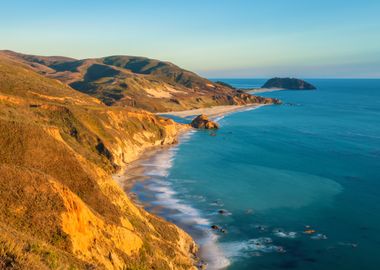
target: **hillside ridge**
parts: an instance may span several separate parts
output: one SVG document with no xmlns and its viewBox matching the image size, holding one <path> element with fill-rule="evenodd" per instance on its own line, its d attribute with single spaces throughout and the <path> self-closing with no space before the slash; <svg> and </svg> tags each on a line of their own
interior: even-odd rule
<svg viewBox="0 0 380 270">
<path fill-rule="evenodd" d="M 58 80 L 74 89 L 92 96 L 100 100 L 108 106 L 125 106 L 144 109 L 153 112 L 162 112 L 186 110 L 221 105 L 242 105 L 260 103 L 276 103 L 275 99 L 254 96 L 235 89 L 223 84 L 213 82 L 198 75 L 193 72 L 183 69 L 172 63 L 143 57 L 127 56 L 118 55 L 99 58 L 92 58 L 79 60 L 65 57 L 51 57 L 27 55 L 8 51 L 0 51 L 1 54 L 13 60 L 29 66 L 41 75 Z"/>
<path fill-rule="evenodd" d="M 197 247 L 191 237 L 174 225 L 150 214 L 134 204 L 112 178 L 112 174 L 137 158 L 145 149 L 176 143 L 178 134 L 189 127 L 138 109 L 129 107 L 107 106 L 95 98 L 75 90 L 58 80 L 41 75 L 35 68 L 6 56 L 0 55 L 0 176 L 0 269 L 159 269 L 195 269 Z"/>
</svg>

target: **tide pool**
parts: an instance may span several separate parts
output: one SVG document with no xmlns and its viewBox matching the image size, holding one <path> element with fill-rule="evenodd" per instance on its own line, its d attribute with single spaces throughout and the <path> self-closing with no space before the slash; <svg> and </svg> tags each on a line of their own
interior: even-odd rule
<svg viewBox="0 0 380 270">
<path fill-rule="evenodd" d="M 282 91 L 259 94 L 280 99 L 285 103 L 231 114 L 218 120 L 221 126 L 214 137 L 207 131 L 195 131 L 184 135 L 179 145 L 159 152 L 144 162 L 148 180 L 136 184 L 133 189 L 149 211 L 156 213 L 177 224 L 190 233 L 200 243 L 203 258 L 209 265 L 208 269 L 332 269 L 378 269 L 380 262 L 380 152 L 380 80 L 308 80 L 319 88 L 315 91 Z M 233 86 L 246 88 L 260 86 L 265 80 L 222 79 Z M 211 230 L 210 225 L 217 225 L 225 231 Z"/>
</svg>

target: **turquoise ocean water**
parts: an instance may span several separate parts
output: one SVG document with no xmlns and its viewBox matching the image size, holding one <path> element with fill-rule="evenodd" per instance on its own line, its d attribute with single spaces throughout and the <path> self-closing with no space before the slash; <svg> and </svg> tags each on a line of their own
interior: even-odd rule
<svg viewBox="0 0 380 270">
<path fill-rule="evenodd" d="M 177 224 L 190 233 L 201 246 L 201 256 L 208 264 L 210 269 L 270 269 L 335 270 L 380 269 L 380 80 L 309 80 L 319 88 L 315 91 L 282 91 L 260 94 L 281 99 L 285 104 L 264 107 L 231 114 L 218 119 L 222 129 L 215 132 L 197 131 L 185 134 L 177 146 L 158 152 L 155 156 L 143 161 L 147 180 L 136 184 L 133 189 L 149 211 L 156 213 Z M 237 87 L 247 88 L 261 86 L 264 80 L 235 79 L 222 80 Z M 209 229 L 214 224 L 224 229 L 226 233 Z M 308 230 L 315 230 L 310 234 L 304 232 Z M 223 214 L 218 213 L 223 208 Z"/>
</svg>

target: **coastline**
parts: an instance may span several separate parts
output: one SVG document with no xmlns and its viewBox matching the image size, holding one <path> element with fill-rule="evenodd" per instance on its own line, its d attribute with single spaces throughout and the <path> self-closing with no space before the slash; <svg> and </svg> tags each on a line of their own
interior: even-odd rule
<svg viewBox="0 0 380 270">
<path fill-rule="evenodd" d="M 181 194 L 181 192 L 172 187 L 170 182 L 167 180 L 180 144 L 187 142 L 196 131 L 194 129 L 180 135 L 179 143 L 175 145 L 154 148 L 141 155 L 139 159 L 131 163 L 126 169 L 123 174 L 114 177 L 115 181 L 120 185 L 135 205 L 143 208 L 148 212 L 154 215 L 162 218 L 169 222 L 174 224 L 191 236 L 199 248 L 196 255 L 198 263 L 196 267 L 203 270 L 205 266 L 210 270 L 214 270 L 225 269 L 230 263 L 229 259 L 225 256 L 218 243 L 219 235 L 211 229 L 212 222 L 196 208 L 190 204 L 181 200 L 176 196 Z"/>
<path fill-rule="evenodd" d="M 178 134 L 178 143 L 176 144 L 154 147 L 148 149 L 141 154 L 139 158 L 129 164 L 118 174 L 114 176 L 115 181 L 118 183 L 135 204 L 152 214 L 160 217 L 174 224 L 189 234 L 199 247 L 199 252 L 197 255 L 199 262 L 198 267 L 202 267 L 207 266 L 207 269 L 224 269 L 230 265 L 230 261 L 223 252 L 218 243 L 219 235 L 211 229 L 212 223 L 197 209 L 176 197 L 182 192 L 173 189 L 167 178 L 180 145 L 187 142 L 196 131 L 195 129 L 187 129 Z M 242 111 L 256 109 L 267 104 L 251 104 L 253 105 L 238 106 L 234 105 L 228 106 L 216 106 L 211 108 L 165 113 L 168 115 L 185 118 L 202 113 L 208 112 L 211 117 L 217 121 L 229 114 Z"/>
<path fill-rule="evenodd" d="M 158 153 L 162 151 L 166 151 L 173 147 L 176 147 L 179 143 L 175 144 L 151 147 L 150 149 L 147 149 L 140 154 L 138 158 L 134 160 L 124 167 L 118 172 L 113 175 L 113 178 L 132 200 L 140 206 L 143 204 L 137 199 L 135 194 L 132 193 L 133 186 L 138 182 L 142 182 L 148 178 L 144 173 L 145 166 L 144 162 L 155 156 Z M 181 137 L 188 132 L 183 132 L 177 136 Z"/>
<path fill-rule="evenodd" d="M 244 91 L 248 93 L 254 94 L 259 93 L 273 92 L 278 91 L 284 91 L 289 89 L 279 88 L 253 88 L 251 89 L 241 89 Z"/>
<path fill-rule="evenodd" d="M 155 114 L 166 116 L 174 116 L 182 118 L 187 118 L 194 117 L 201 114 L 204 114 L 213 119 L 224 116 L 228 114 L 240 111 L 247 109 L 255 109 L 268 104 L 249 104 L 247 105 L 227 105 L 215 106 L 204 108 L 180 111 L 165 112 L 161 113 L 157 113 Z"/>
<path fill-rule="evenodd" d="M 173 214 L 177 219 L 179 216 L 177 210 L 185 206 L 190 206 L 192 210 L 198 207 L 191 202 L 193 201 L 185 200 L 186 204 L 182 204 L 178 206 L 178 198 L 182 191 L 175 185 L 171 188 L 165 183 L 165 179 L 159 179 L 159 181 L 150 181 L 150 177 L 157 177 L 146 175 L 144 168 L 148 166 L 150 171 L 152 172 L 152 166 L 149 161 L 154 155 L 154 153 L 147 153 L 143 155 L 140 160 L 135 163 L 140 165 L 133 173 L 133 177 L 137 177 L 134 182 L 130 186 L 132 189 L 134 184 L 140 184 L 141 189 L 134 196 L 136 196 L 136 201 L 138 201 L 137 195 L 143 195 L 148 196 L 154 193 L 160 193 L 160 198 L 145 198 L 154 203 L 145 203 L 141 201 L 139 202 L 141 207 L 145 207 L 146 211 L 159 216 L 178 226 L 189 234 L 199 246 L 203 246 L 201 249 L 204 253 L 198 253 L 199 257 L 209 263 L 206 253 L 210 250 L 221 252 L 218 256 L 230 260 L 233 264 L 231 268 L 235 267 L 235 256 L 237 256 L 243 248 L 247 247 L 247 250 L 254 256 L 262 256 L 268 257 L 266 254 L 260 255 L 262 251 L 255 252 L 253 247 L 249 245 L 257 242 L 241 241 L 239 240 L 235 242 L 238 244 L 243 244 L 239 246 L 235 245 L 229 245 L 229 243 L 223 243 L 224 239 L 220 238 L 211 232 L 207 238 L 205 237 L 210 245 L 212 245 L 205 248 L 203 243 L 207 241 L 202 242 L 202 234 L 201 238 L 195 229 L 194 231 L 177 223 L 173 219 Z M 347 247 L 352 247 L 356 248 L 358 241 L 349 239 L 338 243 L 340 237 L 344 237 L 344 233 L 334 239 L 334 231 L 332 232 L 328 230 L 328 226 L 323 228 L 323 223 L 318 223 L 317 220 L 312 222 L 306 221 L 301 227 L 297 227 L 299 224 L 287 221 L 283 224 L 270 224 L 270 222 L 262 222 L 258 221 L 257 223 L 252 222 L 252 225 L 258 226 L 260 227 L 253 227 L 253 230 L 258 230 L 257 234 L 264 234 L 261 230 L 261 223 L 264 227 L 268 224 L 274 228 L 282 228 L 283 226 L 289 230 L 284 231 L 291 234 L 278 234 L 271 230 L 264 233 L 276 242 L 269 248 L 284 247 L 289 255 L 283 254 L 280 251 L 282 257 L 289 256 L 295 260 L 301 259 L 292 254 L 294 248 L 292 242 L 299 241 L 303 245 L 309 245 L 312 251 L 318 248 L 319 243 L 326 243 L 327 249 L 330 250 L 330 242 L 332 248 L 342 250 Z M 304 224 L 309 224 L 318 229 L 318 234 L 312 238 L 313 237 L 303 233 L 303 226 L 311 226 Z M 169 155 L 169 160 L 174 157 L 175 159 L 177 145 L 174 145 L 159 149 L 165 150 L 174 148 L 174 156 Z M 198 213 L 202 214 L 197 218 L 208 218 L 207 214 L 198 209 Z M 319 234 L 323 237 L 325 233 L 330 238 L 335 240 L 331 241 L 324 238 L 316 238 Z M 207 269 L 224 269 L 227 267 L 214 267 L 211 263 Z M 292 240 L 293 233 L 297 233 L 297 240 Z M 246 260 L 261 260 L 261 258 L 249 258 Z M 251 236 L 249 240 L 257 240 L 256 236 Z M 203 228 L 209 229 L 209 224 L 205 223 L 208 225 L 203 225 Z M 156 161 L 161 160 L 163 156 L 158 156 Z M 219 224 L 218 222 L 212 221 L 211 225 L 214 224 Z M 185 142 L 179 139 L 179 145 Z M 148 159 L 143 161 L 145 155 Z M 194 219 L 194 215 L 188 219 Z M 199 199 L 194 196 L 193 200 Z M 289 243 L 284 244 L 285 241 L 289 241 Z M 142 189 L 146 189 L 145 194 Z M 235 216 L 235 211 L 231 211 Z M 263 227 L 263 231 L 268 228 Z M 323 264 L 323 262 L 318 262 L 318 264 Z M 144 183 L 140 181 L 144 181 L 149 180 Z M 184 185 L 188 184 L 184 181 Z M 210 257 L 215 257 L 215 254 Z M 183 213 L 181 217 L 183 218 Z"/>
</svg>

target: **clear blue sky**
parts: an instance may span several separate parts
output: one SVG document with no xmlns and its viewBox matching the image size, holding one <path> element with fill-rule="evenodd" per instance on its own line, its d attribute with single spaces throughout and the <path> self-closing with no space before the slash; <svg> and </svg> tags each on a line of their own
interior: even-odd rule
<svg viewBox="0 0 380 270">
<path fill-rule="evenodd" d="M 79 58 L 95 57 L 120 54 L 145 56 L 170 61 L 208 77 L 255 77 L 292 76 L 309 78 L 336 77 L 380 77 L 380 0 L 374 0 L 182 0 L 109 0 L 99 1 L 95 0 L 35 1 L 3 0 L 0 7 L 0 49 L 9 49 L 26 53 L 46 55 L 61 55 Z"/>
</svg>

